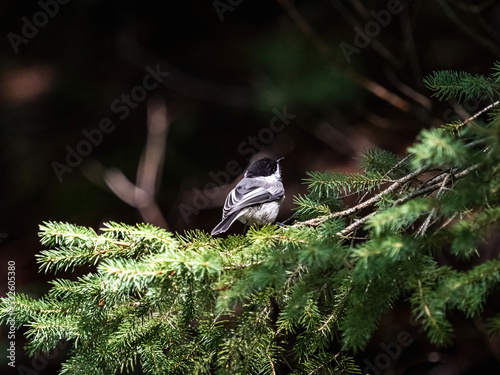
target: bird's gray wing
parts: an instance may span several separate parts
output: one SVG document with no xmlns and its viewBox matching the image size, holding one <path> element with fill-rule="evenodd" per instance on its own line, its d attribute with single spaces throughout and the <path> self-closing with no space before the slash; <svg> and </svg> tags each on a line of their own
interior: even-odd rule
<svg viewBox="0 0 500 375">
<path fill-rule="evenodd" d="M 224 205 L 222 221 L 212 230 L 211 234 L 216 235 L 221 233 L 227 231 L 234 221 L 245 212 L 245 208 L 250 206 L 273 201 L 278 200 L 284 196 L 284 189 L 282 183 L 278 181 L 270 183 L 268 182 L 264 183 L 265 188 L 262 186 L 264 182 L 257 180 L 244 178 L 228 195 Z"/>
<path fill-rule="evenodd" d="M 224 216 L 231 215 L 232 212 L 238 211 L 246 207 L 277 200 L 283 197 L 284 193 L 284 189 L 282 183 L 278 181 L 266 184 L 266 187 L 262 187 L 262 182 L 249 179 L 243 179 L 228 195 L 225 202 L 223 212 Z"/>
</svg>

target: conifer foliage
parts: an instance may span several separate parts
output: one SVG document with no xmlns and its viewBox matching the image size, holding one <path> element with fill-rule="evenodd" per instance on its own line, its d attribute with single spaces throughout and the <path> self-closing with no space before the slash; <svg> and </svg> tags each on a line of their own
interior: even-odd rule
<svg viewBox="0 0 500 375">
<path fill-rule="evenodd" d="M 65 223 L 47 222 L 40 226 L 41 243 L 46 247 L 37 257 L 42 272 L 54 272 L 92 265 L 92 272 L 75 280 L 56 278 L 46 296 L 36 300 L 25 294 L 16 294 L 14 301 L 3 298 L 0 317 L 4 324 L 12 313 L 13 303 L 16 325 L 27 327 L 27 351 L 32 354 L 50 350 L 61 340 L 69 341 L 72 348 L 61 369 L 60 374 L 115 374 L 136 371 L 146 374 L 350 374 L 361 373 L 350 355 L 363 349 L 374 332 L 382 315 L 391 309 L 395 301 L 408 301 L 432 343 L 445 346 L 453 341 L 453 326 L 448 318 L 451 311 L 462 313 L 468 318 L 480 317 L 488 297 L 500 283 L 500 258 L 488 260 L 464 271 L 441 265 L 435 255 L 444 252 L 460 260 L 477 258 L 479 245 L 500 222 L 500 118 L 495 109 L 500 79 L 500 64 L 490 77 L 444 71 L 427 77 L 426 83 L 439 99 L 476 97 L 484 101 L 490 116 L 481 122 L 479 113 L 464 122 L 422 131 L 406 156 L 401 158 L 381 149 L 370 149 L 360 157 L 360 173 L 311 172 L 305 180 L 309 188 L 307 195 L 293 198 L 296 204 L 295 223 L 287 226 L 252 227 L 246 234 L 217 239 L 199 230 L 176 235 L 143 223 L 134 226 L 110 222 L 98 233 L 91 229 Z M 491 333 L 495 334 L 500 326 L 500 315 L 490 321 Z M 352 195 L 359 197 L 354 206 L 346 207 L 343 198 Z"/>
</svg>

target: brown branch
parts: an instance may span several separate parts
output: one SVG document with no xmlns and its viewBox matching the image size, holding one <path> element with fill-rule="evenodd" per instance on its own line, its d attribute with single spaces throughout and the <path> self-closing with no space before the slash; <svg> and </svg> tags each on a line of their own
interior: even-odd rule
<svg viewBox="0 0 500 375">
<path fill-rule="evenodd" d="M 169 123 L 167 117 L 167 111 L 164 103 L 159 98 L 153 98 L 148 104 L 147 110 L 148 116 L 148 129 L 146 146 L 138 168 L 137 179 L 137 186 L 144 190 L 151 196 L 156 195 L 158 182 L 161 178 L 166 143 L 166 139 Z"/>
<path fill-rule="evenodd" d="M 456 174 L 451 172 L 442 175 L 437 178 L 435 183 L 432 184 L 413 191 L 405 196 L 398 199 L 393 203 L 394 207 L 400 205 L 416 197 L 431 193 L 439 189 L 439 191 L 444 191 L 444 184 L 440 181 L 444 180 L 445 182 L 449 180 L 450 176 L 455 180 L 461 179 L 471 172 L 479 168 L 480 164 L 476 164 Z M 337 233 L 337 235 L 342 236 L 346 236 L 347 234 L 351 233 L 360 226 L 371 217 L 375 215 L 378 211 L 375 211 L 362 218 L 358 219 L 353 223 L 340 232 Z M 385 192 L 380 193 L 379 195 Z"/>
<path fill-rule="evenodd" d="M 479 116 L 485 112 L 496 106 L 500 103 L 500 101 L 497 101 L 491 104 L 474 114 L 474 115 L 467 118 L 458 125 L 456 126 L 458 127 L 456 128 L 461 127 L 474 120 Z"/>
<path fill-rule="evenodd" d="M 333 312 L 324 323 L 321 327 L 316 330 L 316 332 L 320 332 L 324 330 L 328 327 L 328 325 L 333 318 L 337 318 L 340 314 L 344 308 L 348 298 L 348 296 L 352 289 L 352 285 L 351 284 L 339 303 L 335 308 Z"/>
<path fill-rule="evenodd" d="M 137 170 L 137 181 L 134 185 L 119 169 L 106 169 L 104 172 L 104 179 L 107 185 L 116 196 L 129 205 L 137 209 L 140 213 L 144 221 L 163 228 L 168 229 L 168 225 L 155 199 L 158 183 L 160 181 L 164 157 L 166 140 L 169 124 L 167 116 L 167 110 L 165 104 L 157 99 L 154 99 L 148 102 L 148 129 L 146 145 Z"/>
<path fill-rule="evenodd" d="M 436 212 L 436 208 L 432 208 L 426 219 L 422 225 L 417 231 L 417 235 L 423 236 L 431 224 L 432 217 L 433 217 Z M 445 190 L 448 182 L 451 178 L 452 174 L 448 173 L 449 174 L 446 174 L 437 193 L 436 194 L 436 198 L 438 198 L 438 200 Z"/>
<path fill-rule="evenodd" d="M 295 224 L 296 225 L 312 226 L 316 226 L 331 218 L 338 217 L 348 216 L 361 210 L 371 205 L 376 202 L 385 195 L 389 194 L 407 182 L 415 178 L 429 169 L 429 167 L 422 167 L 398 180 L 381 192 L 369 199 L 355 206 L 343 211 L 332 213 L 328 215 L 322 216 L 306 221 Z"/>
<path fill-rule="evenodd" d="M 377 213 L 377 211 L 375 211 L 361 218 L 356 220 L 344 229 L 341 231 L 337 233 L 337 235 L 342 236 L 347 236 L 348 234 L 353 232 L 369 219 Z M 350 235 L 349 238 L 353 238 Z"/>
<path fill-rule="evenodd" d="M 244 264 L 235 264 L 233 265 L 225 266 L 221 269 L 226 270 L 231 270 L 242 269 L 247 268 L 252 266 L 257 265 L 264 263 L 264 261 L 259 261 L 257 262 L 252 262 Z"/>
<path fill-rule="evenodd" d="M 437 327 L 438 325 L 436 321 L 432 315 L 429 308 L 427 304 L 425 304 L 425 298 L 423 292 L 422 283 L 420 279 L 418 281 L 419 293 L 424 309 L 424 311 L 428 318 L 432 321 L 433 325 Z"/>
<path fill-rule="evenodd" d="M 413 179 L 428 171 L 430 167 L 422 167 L 398 180 L 382 191 L 371 198 L 361 203 L 346 210 L 332 213 L 328 215 L 321 216 L 310 220 L 294 224 L 294 226 L 317 226 L 331 218 L 348 216 L 372 205 L 385 195 L 392 192 Z M 394 201 L 393 205 L 398 206 L 416 197 L 429 194 L 437 190 L 439 195 L 443 193 L 447 184 L 450 179 L 457 180 L 462 178 L 480 167 L 478 163 L 458 173 L 452 170 L 432 178 L 419 188 Z M 346 237 L 353 232 L 369 219 L 378 213 L 378 211 L 374 211 L 356 220 L 337 234 L 339 237 Z M 434 181 L 430 184 L 426 185 L 429 181 Z"/>
</svg>

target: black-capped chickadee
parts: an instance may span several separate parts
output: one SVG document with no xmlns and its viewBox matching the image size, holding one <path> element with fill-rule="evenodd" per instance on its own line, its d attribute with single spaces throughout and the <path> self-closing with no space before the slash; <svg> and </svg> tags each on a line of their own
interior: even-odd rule
<svg viewBox="0 0 500 375">
<path fill-rule="evenodd" d="M 285 191 L 282 182 L 279 162 L 282 158 L 275 160 L 268 158 L 263 158 L 252 163 L 245 172 L 244 177 L 228 195 L 225 202 L 223 210 L 222 221 L 212 230 L 211 234 L 215 235 L 226 232 L 236 219 L 247 225 L 257 224 L 262 225 L 274 222 L 276 219 L 280 208 L 285 196 Z"/>
</svg>

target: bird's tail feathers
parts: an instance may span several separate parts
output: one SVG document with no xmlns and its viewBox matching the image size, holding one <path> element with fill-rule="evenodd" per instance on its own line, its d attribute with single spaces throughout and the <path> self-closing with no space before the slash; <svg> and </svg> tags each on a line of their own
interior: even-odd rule
<svg viewBox="0 0 500 375">
<path fill-rule="evenodd" d="M 221 222 L 211 231 L 211 235 L 217 235 L 221 233 L 226 232 L 233 223 L 242 213 L 241 211 L 239 212 L 235 212 L 223 218 Z"/>
</svg>

